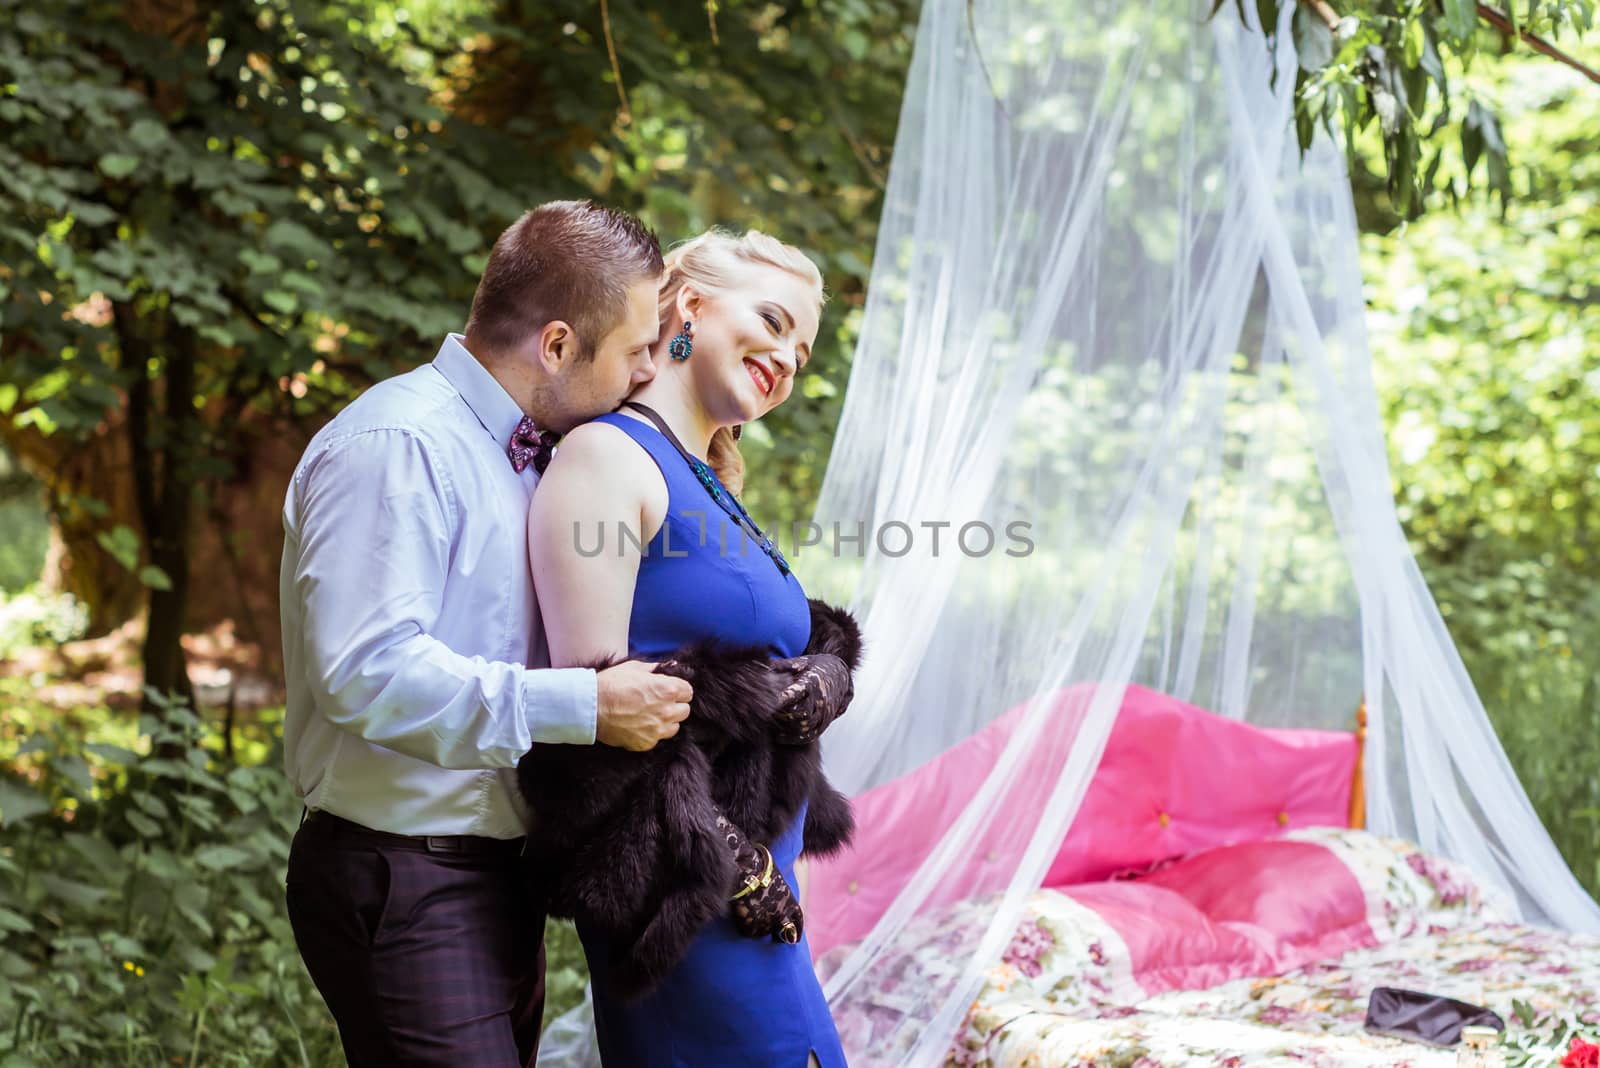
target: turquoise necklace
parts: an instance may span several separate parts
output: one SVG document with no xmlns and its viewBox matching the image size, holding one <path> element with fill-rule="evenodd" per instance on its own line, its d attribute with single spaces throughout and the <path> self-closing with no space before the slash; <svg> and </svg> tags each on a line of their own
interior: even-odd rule
<svg viewBox="0 0 1600 1068">
<path fill-rule="evenodd" d="M 702 486 L 723 511 L 738 524 L 741 528 L 775 564 L 783 576 L 791 574 L 791 568 L 772 539 L 763 532 L 750 516 L 736 496 L 723 488 L 707 464 L 690 453 L 682 444 L 661 416 L 651 408 L 639 402 L 629 401 L 625 405 L 642 412 L 671 443 L 688 464 Z"/>
</svg>

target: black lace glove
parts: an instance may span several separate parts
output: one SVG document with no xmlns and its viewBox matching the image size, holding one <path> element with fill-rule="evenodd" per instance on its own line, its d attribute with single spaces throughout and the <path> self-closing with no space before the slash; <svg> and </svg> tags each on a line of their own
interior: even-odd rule
<svg viewBox="0 0 1600 1068">
<path fill-rule="evenodd" d="M 853 684 L 850 670 L 843 660 L 832 654 L 821 653 L 772 662 L 771 669 L 776 672 L 788 672 L 794 679 L 780 694 L 780 708 L 772 715 L 773 737 L 779 744 L 794 746 L 806 745 L 820 737 L 824 730 L 846 710 L 853 696 Z"/>
<path fill-rule="evenodd" d="M 750 841 L 738 827 L 719 814 L 717 823 L 735 857 L 737 880 L 730 892 L 730 918 L 741 935 L 754 938 L 769 936 L 776 942 L 797 943 L 803 932 L 803 914 L 784 877 L 766 847 Z"/>
</svg>

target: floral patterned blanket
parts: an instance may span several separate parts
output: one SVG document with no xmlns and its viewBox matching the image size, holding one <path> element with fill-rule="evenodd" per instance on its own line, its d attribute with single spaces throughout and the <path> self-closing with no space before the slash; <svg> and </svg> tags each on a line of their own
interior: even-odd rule
<svg viewBox="0 0 1600 1068">
<path fill-rule="evenodd" d="M 1365 900 L 1367 928 L 1360 945 L 1272 976 L 1243 975 L 1200 989 L 1169 988 L 1156 992 L 1116 927 L 1067 888 L 1037 891 L 1002 961 L 992 967 L 947 1056 L 946 1065 L 997 1068 L 1216 1066 L 1454 1066 L 1455 1052 L 1368 1034 L 1363 1029 L 1368 996 L 1376 986 L 1396 986 L 1449 996 L 1490 1007 L 1509 1021 L 1514 1002 L 1600 1024 L 1600 939 L 1517 924 L 1505 900 L 1451 862 L 1422 854 L 1410 843 L 1344 829 L 1314 828 L 1292 832 L 1286 838 L 1324 846 L 1354 874 Z M 939 959 L 941 939 L 922 930 L 895 970 L 897 983 L 947 973 L 950 963 Z M 857 998 L 837 1022 L 853 1048 L 871 1048 L 872 998 Z M 982 922 L 985 903 L 967 902 L 939 919 L 944 926 Z"/>
</svg>

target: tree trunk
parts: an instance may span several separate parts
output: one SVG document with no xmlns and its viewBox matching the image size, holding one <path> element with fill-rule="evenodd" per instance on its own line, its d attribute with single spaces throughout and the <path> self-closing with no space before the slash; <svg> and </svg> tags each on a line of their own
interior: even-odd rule
<svg viewBox="0 0 1600 1068">
<path fill-rule="evenodd" d="M 150 586 L 146 633 L 142 649 L 147 711 L 156 707 L 148 692 L 181 697 L 194 708 L 194 693 L 181 640 L 185 627 L 189 591 L 191 534 L 195 475 L 192 462 L 199 435 L 199 417 L 195 407 L 196 339 L 191 331 L 169 318 L 161 321 L 165 375 L 160 404 L 147 369 L 157 348 L 145 331 L 152 324 L 138 319 L 132 308 L 118 304 L 113 311 L 123 366 L 134 371 L 128 389 L 128 429 L 136 507 L 150 563 L 165 573 L 168 587 Z"/>
<path fill-rule="evenodd" d="M 51 541 L 41 581 L 48 591 L 73 595 L 88 611 L 87 637 L 99 637 L 118 627 L 137 612 L 145 597 L 137 579 L 98 544 L 97 537 L 121 522 L 137 527 L 128 485 L 128 449 L 120 412 L 113 412 L 104 425 L 86 439 L 77 439 L 64 434 L 46 435 L 34 427 L 18 428 L 8 420 L 0 419 L 0 439 L 21 465 L 43 485 L 51 524 Z"/>
</svg>

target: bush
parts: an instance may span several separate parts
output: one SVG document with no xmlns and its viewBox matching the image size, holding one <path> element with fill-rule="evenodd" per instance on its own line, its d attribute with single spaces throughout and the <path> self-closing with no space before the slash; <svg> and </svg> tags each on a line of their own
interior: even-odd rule
<svg viewBox="0 0 1600 1068">
<path fill-rule="evenodd" d="M 0 444 L 0 594 L 18 591 L 30 586 L 39 578 L 46 559 L 49 540 L 49 519 L 40 485 L 20 468 L 8 450 Z"/>
<path fill-rule="evenodd" d="M 206 729 L 188 709 L 173 707 L 139 725 L 150 744 L 147 753 L 37 734 L 21 746 L 0 786 L 0 927 L 7 933 L 0 955 L 0 1050 L 7 1064 L 232 1065 L 324 1065 L 341 1063 L 336 1031 L 298 956 L 283 907 L 283 870 L 299 807 L 278 767 L 278 752 L 257 766 L 229 766 L 202 744 Z"/>
<path fill-rule="evenodd" d="M 278 726 L 270 715 L 251 727 L 238 750 L 250 763 L 225 761 L 216 732 L 185 707 L 165 705 L 160 720 L 144 716 L 136 727 L 122 714 L 98 707 L 65 712 L 25 704 L 18 688 L 1 693 L 14 707 L 0 745 L 0 972 L 0 1063 L 7 1065 L 162 1065 L 335 1066 L 345 1064 L 333 1021 L 299 958 L 285 910 L 283 887 L 288 848 L 302 808 L 284 775 Z M 570 924 L 551 924 L 547 939 L 547 1020 L 580 1002 L 586 977 L 581 949 Z M 19 743 L 15 731 L 49 725 Z M 133 747 L 86 739 L 110 737 Z"/>
<path fill-rule="evenodd" d="M 41 645 L 57 645 L 81 637 L 87 627 L 87 610 L 71 595 L 52 595 L 40 592 L 36 587 L 30 587 L 11 597 L 0 596 L 0 657 L 11 658 L 24 649 Z"/>
</svg>

